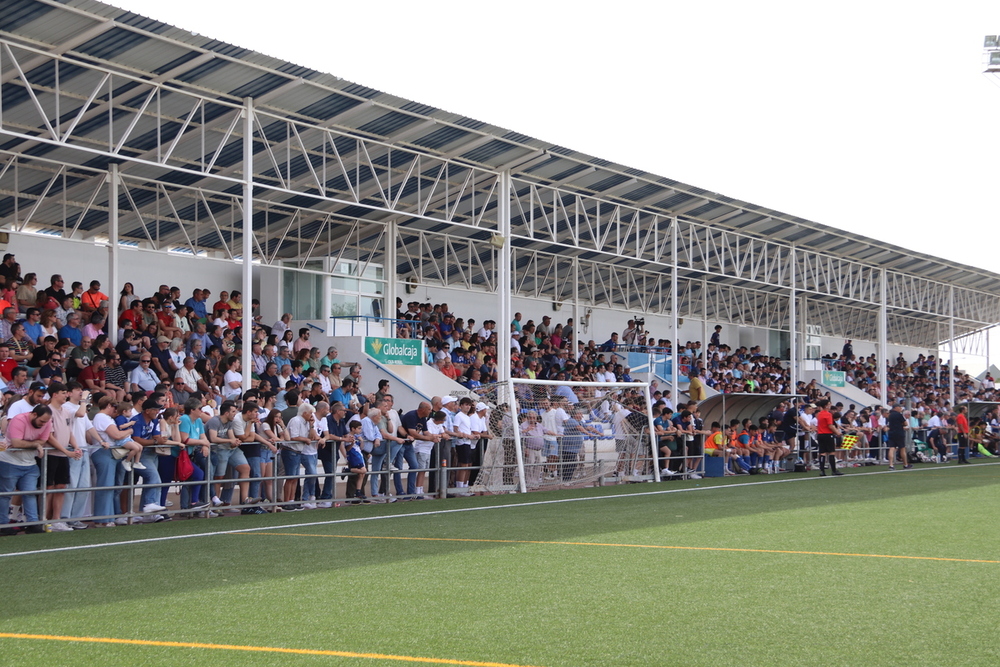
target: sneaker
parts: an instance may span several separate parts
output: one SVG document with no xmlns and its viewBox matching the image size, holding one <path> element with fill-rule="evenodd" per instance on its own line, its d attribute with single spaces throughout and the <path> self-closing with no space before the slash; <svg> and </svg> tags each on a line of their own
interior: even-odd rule
<svg viewBox="0 0 1000 667">
<path fill-rule="evenodd" d="M 128 519 L 125 517 L 119 517 L 114 520 L 115 525 L 121 526 L 128 525 Z"/>
<path fill-rule="evenodd" d="M 837 476 L 843 476 L 844 473 L 840 472 L 841 471 L 834 470 L 832 473 L 832 475 Z"/>
<path fill-rule="evenodd" d="M 45 528 L 41 525 L 30 525 L 25 528 L 25 533 L 28 534 L 44 533 L 46 532 Z"/>
<path fill-rule="evenodd" d="M 189 508 L 192 511 L 198 512 L 206 510 L 210 508 L 211 504 L 209 503 L 203 503 L 196 506 L 193 506 Z"/>
<path fill-rule="evenodd" d="M 162 522 L 170 520 L 170 517 L 158 514 L 151 516 L 151 522 L 156 523 Z"/>
<path fill-rule="evenodd" d="M 219 497 L 217 496 L 213 496 L 211 500 L 212 505 L 217 507 L 223 505 L 223 503 Z"/>
<path fill-rule="evenodd" d="M 174 506 L 174 503 L 171 501 L 167 500 L 164 504 L 165 504 L 165 506 L 169 508 Z"/>
<path fill-rule="evenodd" d="M 55 522 L 48 525 L 48 532 L 72 532 L 73 528 L 63 522 Z"/>
<path fill-rule="evenodd" d="M 199 516 L 202 518 L 215 518 L 219 516 L 220 515 L 211 510 L 207 511 L 201 512 Z"/>
<path fill-rule="evenodd" d="M 131 466 L 133 470 L 145 470 L 146 466 L 140 462 L 132 462 Z"/>
<path fill-rule="evenodd" d="M 909 469 L 913 468 L 913 464 L 908 464 L 903 467 L 903 469 Z"/>
<path fill-rule="evenodd" d="M 661 477 L 670 476 L 672 476 L 676 474 L 676 473 L 668 468 L 660 469 L 660 473 Z"/>
<path fill-rule="evenodd" d="M 693 479 L 697 480 L 698 479 L 702 479 L 702 476 L 694 472 L 690 472 L 692 473 L 689 473 L 689 479 Z"/>
<path fill-rule="evenodd" d="M 308 510 L 312 510 L 317 509 L 317 505 L 314 503 L 303 503 L 302 508 L 303 509 Z"/>
<path fill-rule="evenodd" d="M 896 468 L 892 465 L 889 465 L 888 468 L 889 471 L 894 471 L 895 469 Z"/>
<path fill-rule="evenodd" d="M 126 460 L 122 460 L 121 464 L 123 468 L 126 472 L 129 472 L 133 470 L 133 466 L 132 462 Z"/>
<path fill-rule="evenodd" d="M 333 503 L 329 501 L 325 501 L 317 504 L 317 507 L 323 509 L 332 508 L 333 504 Z"/>
<path fill-rule="evenodd" d="M 71 521 L 66 524 L 75 530 L 80 530 L 85 529 L 88 527 L 85 523 L 78 521 Z"/>
<path fill-rule="evenodd" d="M 92 524 L 96 528 L 112 528 L 116 527 L 116 524 L 112 522 L 100 522 Z"/>
<path fill-rule="evenodd" d="M 155 503 L 150 503 L 143 506 L 142 511 L 146 513 L 158 512 L 166 510 L 166 507 Z"/>
</svg>

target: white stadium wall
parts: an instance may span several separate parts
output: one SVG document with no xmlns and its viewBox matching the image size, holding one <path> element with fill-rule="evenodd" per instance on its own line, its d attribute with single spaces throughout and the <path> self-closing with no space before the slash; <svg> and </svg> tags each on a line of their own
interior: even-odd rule
<svg viewBox="0 0 1000 667">
<path fill-rule="evenodd" d="M 68 292 L 71 281 L 81 281 L 87 289 L 91 280 L 100 280 L 103 292 L 115 302 L 125 282 L 132 282 L 136 295 L 141 298 L 152 295 L 161 284 L 180 287 L 183 300 L 190 297 L 194 288 L 209 288 L 215 298 L 222 291 L 242 290 L 242 265 L 230 260 L 188 256 L 178 253 L 165 253 L 121 246 L 119 258 L 119 285 L 109 285 L 109 251 L 108 246 L 92 242 L 69 240 L 43 235 L 26 233 L 10 235 L 7 251 L 15 254 L 23 272 L 34 272 L 38 274 L 38 289 L 49 287 L 49 277 L 55 273 L 63 274 Z M 254 267 L 253 290 L 259 296 L 261 267 Z"/>
</svg>

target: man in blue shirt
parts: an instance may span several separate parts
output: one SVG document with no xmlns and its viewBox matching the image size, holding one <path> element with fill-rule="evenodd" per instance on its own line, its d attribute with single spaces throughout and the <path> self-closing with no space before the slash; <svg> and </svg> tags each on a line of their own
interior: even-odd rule
<svg viewBox="0 0 1000 667">
<path fill-rule="evenodd" d="M 194 289 L 192 297 L 187 300 L 185 304 L 194 314 L 196 318 L 204 322 L 207 318 L 207 314 L 205 302 L 205 298 L 201 289 Z"/>
<path fill-rule="evenodd" d="M 142 512 L 157 512 L 167 509 L 158 503 L 161 490 L 157 485 L 161 483 L 161 479 L 158 473 L 158 457 L 155 450 L 155 446 L 162 446 L 166 440 L 161 434 L 159 426 L 160 404 L 155 398 L 149 398 L 142 405 L 142 411 L 135 418 L 132 434 L 132 439 L 143 447 L 140 460 L 145 466 L 145 470 L 136 469 L 134 473 L 142 478 L 145 485 L 141 497 Z M 151 520 L 156 521 L 165 520 L 161 515 L 155 515 Z"/>
<path fill-rule="evenodd" d="M 67 320 L 67 324 L 60 328 L 58 334 L 59 338 L 66 338 L 75 346 L 80 346 L 82 339 L 82 330 L 80 327 L 80 315 L 75 312 L 68 316 Z"/>
</svg>

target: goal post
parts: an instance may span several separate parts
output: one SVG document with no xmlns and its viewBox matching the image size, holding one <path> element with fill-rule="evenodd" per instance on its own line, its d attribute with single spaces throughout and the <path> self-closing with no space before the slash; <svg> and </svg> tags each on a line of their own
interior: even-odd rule
<svg viewBox="0 0 1000 667">
<path fill-rule="evenodd" d="M 470 492 L 507 493 L 598 484 L 608 477 L 624 481 L 660 480 L 657 450 L 649 384 L 640 382 L 574 382 L 514 378 L 477 388 L 476 393 L 488 407 L 489 434 L 475 483 Z"/>
</svg>

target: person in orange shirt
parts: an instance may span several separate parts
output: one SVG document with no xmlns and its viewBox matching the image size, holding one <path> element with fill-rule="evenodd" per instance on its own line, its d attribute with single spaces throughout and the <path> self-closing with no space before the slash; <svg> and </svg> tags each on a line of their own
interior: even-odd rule
<svg viewBox="0 0 1000 667">
<path fill-rule="evenodd" d="M 958 464 L 966 464 L 970 463 L 967 457 L 969 442 L 970 425 L 967 416 L 967 406 L 963 405 L 957 408 L 956 421 L 956 425 L 958 444 Z"/>
<path fill-rule="evenodd" d="M 85 312 L 92 312 L 96 310 L 100 307 L 102 301 L 108 301 L 109 297 L 100 291 L 101 285 L 99 281 L 95 280 L 90 282 L 90 289 L 80 295 L 81 309 Z"/>
</svg>

